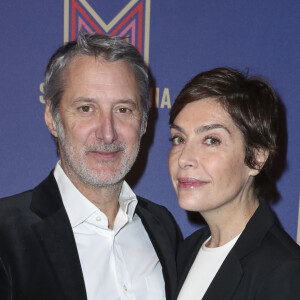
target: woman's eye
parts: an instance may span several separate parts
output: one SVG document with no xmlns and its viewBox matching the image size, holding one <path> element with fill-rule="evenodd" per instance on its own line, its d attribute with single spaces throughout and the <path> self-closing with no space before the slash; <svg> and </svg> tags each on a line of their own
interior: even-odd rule
<svg viewBox="0 0 300 300">
<path fill-rule="evenodd" d="M 82 105 L 79 109 L 83 112 L 86 113 L 92 111 L 93 110 L 91 106 L 85 105 L 83 107 Z"/>
<path fill-rule="evenodd" d="M 175 137 L 171 137 L 169 140 L 171 141 L 173 145 L 177 145 L 182 144 L 184 143 L 184 139 L 183 138 L 178 136 L 173 136 Z"/>
<path fill-rule="evenodd" d="M 221 143 L 219 139 L 212 137 L 206 137 L 205 139 L 205 143 L 209 145 L 215 146 L 220 144 Z"/>
</svg>

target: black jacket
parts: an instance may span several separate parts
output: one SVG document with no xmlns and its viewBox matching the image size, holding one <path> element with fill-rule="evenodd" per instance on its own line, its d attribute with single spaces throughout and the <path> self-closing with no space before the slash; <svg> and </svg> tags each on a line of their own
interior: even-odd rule
<svg viewBox="0 0 300 300">
<path fill-rule="evenodd" d="M 250 220 L 236 243 L 226 258 L 202 299 L 209 300 L 245 300 L 249 299 L 266 300 L 292 300 L 300 299 L 300 248 L 280 226 L 277 222 L 275 216 L 267 204 L 262 199 L 258 208 Z M 179 250 L 178 257 L 178 273 L 179 279 L 178 294 L 202 244 L 211 235 L 207 226 L 197 231 L 185 240 Z"/>
<path fill-rule="evenodd" d="M 74 236 L 66 211 L 63 205 L 57 184 L 52 173 L 44 181 L 33 190 L 17 195 L 6 198 L 0 199 L 0 300 L 7 300 L 43 300 L 58 300 L 62 299 L 79 300 L 87 299 L 84 281 Z M 167 209 L 142 198 L 138 197 L 138 204 L 135 211 L 140 217 L 161 262 L 165 283 L 167 299 L 173 299 L 177 282 L 175 259 L 177 246 L 181 239 L 181 234 L 175 221 Z"/>
</svg>

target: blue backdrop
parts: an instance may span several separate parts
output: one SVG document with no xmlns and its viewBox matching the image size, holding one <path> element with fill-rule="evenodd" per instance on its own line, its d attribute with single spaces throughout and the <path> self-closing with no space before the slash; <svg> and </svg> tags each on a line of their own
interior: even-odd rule
<svg viewBox="0 0 300 300">
<path fill-rule="evenodd" d="M 129 179 L 136 193 L 168 207 L 175 216 L 186 237 L 200 225 L 192 222 L 178 206 L 168 173 L 169 132 L 168 121 L 169 108 L 185 83 L 199 72 L 221 66 L 229 66 L 243 71 L 248 70 L 250 74 L 264 76 L 274 87 L 281 98 L 285 112 L 286 120 L 282 119 L 282 143 L 287 142 L 277 168 L 277 187 L 281 197 L 273 205 L 282 224 L 291 236 L 296 240 L 299 208 L 299 172 L 300 168 L 299 151 L 300 146 L 299 131 L 300 57 L 299 53 L 300 43 L 300 2 L 296 0 L 209 0 L 166 0 L 162 1 L 152 0 L 114 0 L 58 0 L 52 1 L 16 0 L 1 2 L 0 19 L 1 30 L 0 55 L 1 72 L 0 77 L 1 86 L 0 149 L 0 197 L 20 192 L 33 187 L 46 177 L 57 161 L 55 148 L 43 119 L 44 104 L 42 83 L 44 70 L 51 55 L 64 41 L 69 40 L 81 29 L 87 31 L 98 31 L 127 36 L 130 42 L 139 47 L 150 67 L 153 78 L 153 94 L 156 95 L 153 105 L 148 133 L 143 139 L 141 156 Z"/>
</svg>

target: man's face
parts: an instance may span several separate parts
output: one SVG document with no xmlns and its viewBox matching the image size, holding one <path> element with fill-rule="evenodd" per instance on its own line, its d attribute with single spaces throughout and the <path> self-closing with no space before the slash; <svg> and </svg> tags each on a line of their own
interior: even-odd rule
<svg viewBox="0 0 300 300">
<path fill-rule="evenodd" d="M 130 170 L 138 154 L 140 139 L 146 128 L 141 128 L 142 118 L 142 107 L 133 71 L 125 62 L 108 62 L 102 59 L 86 56 L 79 56 L 73 61 L 66 72 L 66 86 L 60 103 L 58 117 L 55 121 L 50 113 L 49 104 L 46 108 L 45 117 L 48 127 L 53 135 L 58 137 L 59 146 L 61 157 L 62 167 L 73 183 L 81 184 L 98 187 L 109 186 L 119 183 Z"/>
</svg>

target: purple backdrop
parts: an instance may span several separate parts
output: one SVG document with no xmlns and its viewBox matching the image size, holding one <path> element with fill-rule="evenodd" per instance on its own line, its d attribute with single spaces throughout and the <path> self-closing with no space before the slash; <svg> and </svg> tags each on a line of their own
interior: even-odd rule
<svg viewBox="0 0 300 300">
<path fill-rule="evenodd" d="M 189 234 L 199 226 L 188 219 L 187 214 L 179 208 L 168 174 L 169 131 L 168 122 L 169 107 L 184 84 L 193 76 L 201 71 L 220 66 L 228 66 L 245 70 L 254 75 L 262 75 L 273 85 L 280 96 L 285 110 L 286 120 L 282 119 L 282 141 L 288 140 L 286 151 L 286 165 L 283 171 L 284 159 L 279 160 L 276 176 L 279 177 L 277 186 L 281 197 L 273 206 L 286 230 L 295 240 L 297 232 L 299 197 L 299 172 L 300 168 L 299 155 L 300 142 L 299 135 L 300 121 L 298 116 L 300 105 L 299 97 L 300 43 L 300 2 L 295 0 L 251 0 L 206 1 L 192 0 L 188 1 L 172 0 L 157 1 L 151 0 L 115 1 L 105 0 L 17 1 L 3 1 L 0 12 L 0 23 L 2 30 L 2 38 L 0 46 L 1 82 L 0 154 L 1 158 L 0 179 L 0 197 L 5 196 L 31 188 L 45 178 L 57 161 L 54 145 L 43 120 L 43 96 L 40 86 L 43 80 L 44 69 L 52 53 L 82 25 L 87 32 L 95 26 L 102 31 L 106 28 L 109 33 L 127 34 L 136 45 L 141 41 L 143 55 L 148 55 L 150 68 L 155 81 L 156 100 L 159 108 L 153 108 L 149 130 L 143 141 L 141 156 L 129 179 L 134 186 L 136 193 L 168 207 L 175 216 L 185 235 Z M 129 5 L 133 12 L 130 17 Z M 107 28 L 102 24 L 110 24 Z"/>
</svg>

